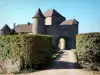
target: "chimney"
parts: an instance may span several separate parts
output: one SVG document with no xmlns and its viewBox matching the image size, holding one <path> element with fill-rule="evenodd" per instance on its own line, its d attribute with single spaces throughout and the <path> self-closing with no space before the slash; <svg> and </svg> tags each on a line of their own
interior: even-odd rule
<svg viewBox="0 0 100 75">
<path fill-rule="evenodd" d="M 30 25 L 32 23 L 29 22 L 26 24 Z"/>
<path fill-rule="evenodd" d="M 13 25 L 14 29 L 16 27 L 16 23 L 14 23 Z"/>
</svg>

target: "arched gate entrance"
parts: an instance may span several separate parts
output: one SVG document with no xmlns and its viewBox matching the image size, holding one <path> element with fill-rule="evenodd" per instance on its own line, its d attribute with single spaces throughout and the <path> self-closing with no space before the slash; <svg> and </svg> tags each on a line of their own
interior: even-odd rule
<svg viewBox="0 0 100 75">
<path fill-rule="evenodd" d="M 69 49 L 68 43 L 69 39 L 67 36 L 60 36 L 57 38 L 57 42 L 56 43 L 59 48 L 60 49 L 64 50 L 65 49 Z"/>
</svg>

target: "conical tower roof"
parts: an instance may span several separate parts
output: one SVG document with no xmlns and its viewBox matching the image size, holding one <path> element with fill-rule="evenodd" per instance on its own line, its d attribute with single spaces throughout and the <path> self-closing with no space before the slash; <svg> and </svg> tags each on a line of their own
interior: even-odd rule
<svg viewBox="0 0 100 75">
<path fill-rule="evenodd" d="M 44 14 L 45 17 L 64 17 L 54 9 L 49 9 L 51 10 L 46 11 Z"/>
<path fill-rule="evenodd" d="M 38 17 L 42 18 L 45 18 L 40 9 L 41 8 L 39 8 L 36 13 L 32 18 L 40 18 Z"/>
<path fill-rule="evenodd" d="M 7 24 L 5 24 L 5 26 L 1 29 L 2 30 L 0 31 L 11 30 Z"/>
</svg>

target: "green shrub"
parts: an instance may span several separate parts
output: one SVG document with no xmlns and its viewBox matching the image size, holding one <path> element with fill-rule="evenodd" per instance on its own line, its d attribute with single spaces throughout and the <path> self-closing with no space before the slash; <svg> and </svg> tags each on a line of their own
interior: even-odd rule
<svg viewBox="0 0 100 75">
<path fill-rule="evenodd" d="M 41 35 L 37 34 L 39 35 L 24 34 L 22 35 L 14 35 L 4 36 L 0 36 L 0 60 L 10 59 L 11 57 L 11 59 L 19 57 L 23 57 L 25 66 L 23 67 L 31 66 L 31 68 L 33 64 L 39 64 L 44 65 L 50 63 L 52 55 L 52 50 L 51 52 L 52 48 L 52 36 L 48 35 Z"/>
<path fill-rule="evenodd" d="M 61 54 L 63 53 L 61 50 L 56 53 L 52 55 L 52 60 L 53 60 L 57 59 L 60 55 Z"/>
<path fill-rule="evenodd" d="M 100 70 L 100 33 L 99 32 L 97 33 L 92 33 L 78 34 L 76 37 L 76 46 L 78 58 L 78 61 L 81 66 L 89 70 Z"/>
<path fill-rule="evenodd" d="M 75 49 L 71 49 L 74 53 L 76 58 L 77 58 L 77 50 Z"/>
<path fill-rule="evenodd" d="M 10 35 L 14 35 L 17 34 L 15 30 L 13 29 L 11 29 L 10 34 Z"/>
<path fill-rule="evenodd" d="M 52 44 L 52 54 L 56 54 L 60 49 L 56 46 L 58 45 Z"/>
</svg>

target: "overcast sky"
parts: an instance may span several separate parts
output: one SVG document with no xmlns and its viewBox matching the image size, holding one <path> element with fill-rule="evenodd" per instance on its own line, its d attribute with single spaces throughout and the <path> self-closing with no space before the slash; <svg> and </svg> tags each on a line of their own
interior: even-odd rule
<svg viewBox="0 0 100 75">
<path fill-rule="evenodd" d="M 32 18 L 36 12 L 38 8 L 42 8 L 41 9 L 43 13 L 49 9 L 53 9 L 53 8 L 63 15 L 64 17 L 65 15 L 66 19 L 72 19 L 74 18 L 80 22 L 79 25 L 79 33 L 92 32 L 100 32 L 100 0 L 0 0 L 0 28 L 1 28 L 7 23 L 12 29 L 13 27 L 13 23 L 19 24 L 23 24 L 29 22 L 33 22 L 32 19 Z"/>
</svg>

